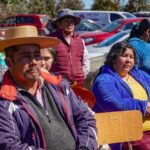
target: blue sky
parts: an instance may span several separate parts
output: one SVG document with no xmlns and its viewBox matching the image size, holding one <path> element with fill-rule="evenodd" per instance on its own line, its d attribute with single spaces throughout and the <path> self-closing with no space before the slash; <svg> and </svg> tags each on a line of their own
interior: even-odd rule
<svg viewBox="0 0 150 150">
<path fill-rule="evenodd" d="M 85 9 L 90 9 L 95 0 L 81 0 L 84 2 L 85 6 L 84 10 Z M 124 4 L 129 0 L 121 0 L 121 3 Z"/>
<path fill-rule="evenodd" d="M 92 5 L 94 2 L 94 0 L 81 0 L 83 1 L 85 5 L 84 9 L 90 9 Z"/>
</svg>

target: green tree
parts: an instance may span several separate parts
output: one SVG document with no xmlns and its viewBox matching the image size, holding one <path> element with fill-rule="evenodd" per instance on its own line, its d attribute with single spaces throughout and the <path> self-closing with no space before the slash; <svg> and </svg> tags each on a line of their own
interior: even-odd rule
<svg viewBox="0 0 150 150">
<path fill-rule="evenodd" d="M 119 10 L 119 6 L 120 7 L 119 5 L 120 1 L 118 0 L 95 0 L 95 2 L 92 7 L 92 10 L 111 10 L 109 11 L 114 10 Z"/>
<path fill-rule="evenodd" d="M 0 6 L 1 18 L 5 18 L 6 16 L 23 13 L 30 13 L 37 14 L 35 13 L 42 14 L 47 14 L 52 18 L 54 18 L 56 16 L 58 9 L 67 8 L 73 9 L 76 10 L 80 10 L 84 8 L 84 2 L 83 4 L 82 0 L 0 0 Z"/>
<path fill-rule="evenodd" d="M 84 2 L 83 4 L 82 0 L 59 0 L 58 3 L 57 7 L 58 6 L 57 8 L 59 9 L 68 8 L 74 10 L 82 10 L 84 7 Z"/>
<path fill-rule="evenodd" d="M 129 0 L 127 4 L 125 5 L 124 10 L 125 11 L 132 12 L 136 12 L 138 10 L 137 3 L 131 0 Z M 135 4 L 136 6 L 137 7 L 134 6 Z"/>
<path fill-rule="evenodd" d="M 5 12 L 6 8 L 6 4 L 1 2 L 0 3 L 0 15 L 1 13 L 0 17 L 0 21 L 2 21 L 7 15 L 6 10 Z"/>
<path fill-rule="evenodd" d="M 138 0 L 132 1 L 134 0 L 129 0 L 127 4 L 125 5 L 124 10 L 125 11 L 133 12 L 142 11 L 149 11 L 150 7 L 149 0 Z"/>
</svg>

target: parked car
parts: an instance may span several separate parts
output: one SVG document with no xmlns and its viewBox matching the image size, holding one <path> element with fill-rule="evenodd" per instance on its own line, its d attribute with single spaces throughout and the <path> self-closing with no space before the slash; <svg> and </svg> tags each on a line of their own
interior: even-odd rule
<svg viewBox="0 0 150 150">
<path fill-rule="evenodd" d="M 129 39 L 130 31 L 132 30 L 125 30 L 127 31 L 123 31 L 118 33 L 114 35 L 113 35 L 105 40 L 95 45 L 96 44 L 86 46 L 87 49 L 89 53 L 90 58 L 96 57 L 98 56 L 102 56 L 108 53 L 113 44 L 118 43 L 116 42 L 127 41 L 128 37 Z"/>
<path fill-rule="evenodd" d="M 150 17 L 150 11 L 141 11 L 139 12 L 132 13 L 137 17 Z"/>
<path fill-rule="evenodd" d="M 99 31 L 101 28 L 98 24 L 93 21 L 88 19 L 89 20 L 83 20 L 85 19 L 81 20 L 77 27 L 75 29 L 76 32 L 80 34 L 80 33 L 87 32 L 95 31 Z M 48 34 L 54 31 L 56 29 L 52 28 L 51 23 L 52 19 L 51 21 L 50 19 L 46 26 L 47 32 L 46 30 L 46 34 Z"/>
<path fill-rule="evenodd" d="M 93 21 L 89 19 L 87 20 L 81 20 L 79 24 L 75 29 L 76 32 L 80 34 L 80 33 L 87 32 L 95 31 L 99 31 L 101 28 L 98 24 Z"/>
<path fill-rule="evenodd" d="M 51 22 L 54 20 L 50 19 L 49 18 L 47 25 L 45 27 L 46 31 L 45 29 L 46 33 L 46 35 L 50 34 L 51 33 L 55 30 L 51 25 Z"/>
<path fill-rule="evenodd" d="M 14 26 L 29 25 L 33 25 L 37 27 L 39 34 L 40 35 L 45 35 L 45 27 L 48 22 L 49 16 L 44 14 L 17 14 L 19 15 L 10 16 L 5 19 L 1 24 L 0 22 L 0 27 L 10 27 Z"/>
<path fill-rule="evenodd" d="M 131 13 L 127 12 L 115 11 L 101 11 L 85 10 L 73 10 L 74 15 L 80 16 L 83 19 L 88 19 L 92 20 L 97 23 L 100 27 L 103 27 L 108 24 L 118 19 L 123 18 L 135 18 L 136 16 Z"/>
<path fill-rule="evenodd" d="M 86 45 L 88 45 L 100 42 L 104 40 L 114 34 L 118 32 L 127 30 L 132 29 L 132 28 L 136 23 L 140 22 L 143 18 L 128 18 L 124 19 L 119 19 L 107 25 L 103 28 L 102 27 L 101 31 L 94 32 L 90 32 L 82 33 L 80 35 L 83 40 L 84 40 Z"/>
</svg>

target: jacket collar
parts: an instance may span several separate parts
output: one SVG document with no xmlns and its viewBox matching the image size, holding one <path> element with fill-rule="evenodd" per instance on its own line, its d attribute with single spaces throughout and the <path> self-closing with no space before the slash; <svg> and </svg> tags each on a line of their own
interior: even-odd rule
<svg viewBox="0 0 150 150">
<path fill-rule="evenodd" d="M 11 78 L 9 71 L 6 71 L 6 73 L 4 75 L 0 91 L 0 97 L 1 97 L 10 101 L 15 101 L 17 96 L 17 90 L 15 84 Z M 41 72 L 41 76 L 45 79 L 44 80 L 52 84 L 54 84 L 58 86 L 59 86 L 62 78 L 61 76 L 56 76 L 51 74 L 47 72 Z"/>
<path fill-rule="evenodd" d="M 116 72 L 112 67 L 107 65 L 103 65 L 100 69 L 99 74 L 104 73 L 108 73 L 114 75 L 116 75 L 116 73 L 118 77 L 119 76 Z M 136 73 L 138 73 L 138 66 L 135 65 L 131 70 L 130 72 L 132 75 Z"/>
<path fill-rule="evenodd" d="M 14 101 L 16 98 L 17 93 L 16 88 L 10 76 L 9 71 L 5 71 L 7 72 L 4 74 L 2 85 L 0 91 L 0 97 L 7 99 L 10 101 Z"/>
<path fill-rule="evenodd" d="M 61 80 L 62 80 L 62 76 L 60 75 L 57 76 L 50 73 L 50 72 L 42 70 L 41 73 L 41 75 L 44 79 L 46 81 L 49 83 L 59 86 L 60 86 Z"/>
</svg>

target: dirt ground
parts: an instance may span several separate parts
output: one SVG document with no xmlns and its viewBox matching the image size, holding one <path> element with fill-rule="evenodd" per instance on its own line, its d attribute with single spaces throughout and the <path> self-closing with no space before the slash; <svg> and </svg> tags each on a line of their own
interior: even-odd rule
<svg viewBox="0 0 150 150">
<path fill-rule="evenodd" d="M 97 57 L 90 59 L 90 72 L 85 80 L 85 87 L 89 89 L 90 89 L 90 85 L 92 78 L 96 75 L 97 71 L 100 67 L 101 66 L 102 66 L 105 60 L 106 55 L 98 57 Z"/>
</svg>

